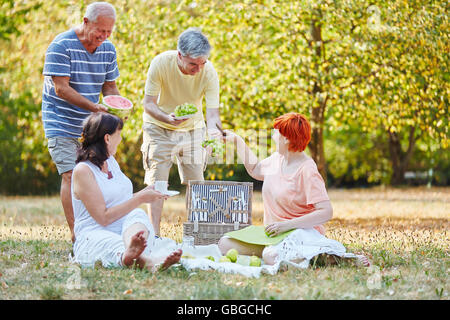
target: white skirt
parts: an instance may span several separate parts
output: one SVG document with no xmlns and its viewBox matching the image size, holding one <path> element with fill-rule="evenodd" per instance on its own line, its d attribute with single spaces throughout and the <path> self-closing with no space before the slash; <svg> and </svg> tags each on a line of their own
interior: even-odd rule
<svg viewBox="0 0 450 320">
<path fill-rule="evenodd" d="M 298 229 L 294 231 L 282 241 L 276 245 L 268 246 L 263 250 L 269 250 L 277 254 L 274 265 L 268 265 L 264 264 L 259 267 L 244 266 L 236 263 L 226 262 L 218 263 L 221 253 L 217 245 L 199 246 L 182 248 L 184 249 L 183 255 L 188 254 L 196 259 L 181 259 L 181 264 L 188 270 L 196 270 L 194 269 L 207 270 L 213 269 L 220 272 L 229 273 L 238 273 L 250 277 L 258 277 L 263 273 L 272 275 L 276 274 L 282 265 L 289 265 L 298 268 L 304 269 L 308 268 L 310 260 L 314 257 L 322 253 L 331 254 L 344 258 L 358 258 L 355 254 L 346 252 L 345 247 L 338 241 L 326 238 L 315 229 Z M 213 256 L 216 261 L 212 261 L 204 257 Z"/>
<path fill-rule="evenodd" d="M 132 211 L 122 218 L 105 227 L 100 225 L 92 227 L 86 230 L 81 230 L 79 235 L 77 234 L 73 249 L 74 255 L 73 262 L 78 263 L 83 267 L 93 267 L 97 261 L 100 261 L 104 267 L 122 267 L 122 255 L 125 251 L 125 245 L 123 239 L 123 234 L 129 227 L 135 223 L 140 223 L 146 226 L 149 232 L 149 236 L 147 242 L 147 246 L 143 253 L 149 255 L 153 249 L 155 241 L 155 235 L 153 227 L 148 216 L 144 210 L 137 208 Z"/>
</svg>

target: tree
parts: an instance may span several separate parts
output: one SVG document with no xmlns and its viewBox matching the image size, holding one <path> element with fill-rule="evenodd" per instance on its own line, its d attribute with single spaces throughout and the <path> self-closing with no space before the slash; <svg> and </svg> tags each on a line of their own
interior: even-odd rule
<svg viewBox="0 0 450 320">
<path fill-rule="evenodd" d="M 312 127 L 312 139 L 309 149 L 322 175 L 326 178 L 325 156 L 323 136 L 327 115 L 335 117 L 341 122 L 358 119 L 362 130 L 369 132 L 381 125 L 388 134 L 389 152 L 393 169 L 392 184 L 401 183 L 419 135 L 426 133 L 440 139 L 444 148 L 448 148 L 448 122 L 447 111 L 449 90 L 448 83 L 448 17 L 445 3 L 396 1 L 392 2 L 377 1 L 368 6 L 364 1 L 299 1 L 287 3 L 279 1 L 248 1 L 241 14 L 249 25 L 254 27 L 252 31 L 262 34 L 255 49 L 260 59 L 271 62 L 272 66 L 259 65 L 255 73 L 264 79 L 266 73 L 269 85 L 263 89 L 277 92 L 277 96 L 289 97 L 291 103 L 280 97 L 278 104 L 270 94 L 255 97 L 259 105 L 251 105 L 251 115 L 257 113 L 264 117 L 271 108 L 276 114 L 296 110 L 309 111 Z M 408 147 L 404 150 L 402 137 L 406 130 Z M 245 41 L 250 46 L 258 41 Z M 292 108 L 292 100 L 299 105 Z M 274 75 L 273 66 L 278 74 Z M 249 95 L 244 93 L 243 98 Z"/>
<path fill-rule="evenodd" d="M 21 33 L 19 26 L 23 25 L 27 23 L 26 15 L 30 12 L 39 8 L 43 4 L 39 3 L 31 4 L 25 6 L 18 4 L 13 0 L 0 0 L 0 41 L 5 40 L 9 40 L 12 35 L 20 35 Z"/>
<path fill-rule="evenodd" d="M 176 48 L 178 35 L 188 27 L 200 27 L 208 36 L 213 48 L 210 58 L 219 74 L 221 90 L 221 115 L 224 127 L 242 132 L 257 147 L 259 141 L 269 140 L 274 117 L 292 111 L 303 113 L 309 117 L 313 128 L 313 137 L 308 151 L 317 163 L 324 178 L 329 171 L 334 182 L 350 182 L 362 179 L 375 183 L 388 181 L 392 173 L 394 183 L 411 164 L 430 165 L 429 157 L 426 162 L 420 157 L 446 154 L 442 150 L 448 147 L 448 83 L 450 79 L 448 68 L 448 5 L 442 2 L 424 1 L 386 1 L 314 0 L 174 1 L 138 1 L 112 0 L 118 15 L 111 41 L 116 45 L 121 76 L 117 81 L 120 92 L 134 103 L 134 112 L 126 123 L 123 132 L 123 141 L 117 155 L 123 169 L 136 185 L 142 185 L 143 178 L 142 157 L 140 153 L 144 87 L 147 71 L 152 58 L 164 51 Z M 47 150 L 40 115 L 43 64 L 45 51 L 56 35 L 80 23 L 87 1 L 72 2 L 46 1 L 37 9 L 22 15 L 28 25 L 18 24 L 9 41 L 0 40 L 0 65 L 5 69 L 0 75 L 2 133 L 1 149 L 15 156 L 2 156 L 2 167 L 10 168 L 11 187 L 20 181 L 28 181 L 21 187 L 40 188 L 57 175 Z M 237 172 L 236 168 L 210 166 L 206 178 L 231 178 Z M 0 17 L 8 17 L 19 8 L 10 1 L 2 1 Z M 40 2 L 31 0 L 26 2 L 29 7 Z M 263 156 L 268 150 L 260 150 Z"/>
<path fill-rule="evenodd" d="M 448 18 L 444 3 L 428 2 L 405 2 L 397 1 L 378 7 L 373 5 L 371 11 L 375 18 L 373 24 L 369 24 L 370 32 L 361 35 L 359 41 L 369 50 L 376 52 L 376 56 L 369 56 L 368 61 L 377 72 L 365 80 L 365 87 L 356 90 L 359 96 L 352 104 L 360 121 L 362 131 L 372 131 L 381 127 L 387 136 L 389 155 L 392 166 L 392 184 L 396 185 L 404 183 L 404 174 L 408 167 L 418 140 L 430 138 L 438 141 L 444 149 L 448 148 L 448 99 L 450 91 L 448 84 L 449 75 L 448 70 L 449 53 L 448 46 Z"/>
<path fill-rule="evenodd" d="M 38 116 L 37 109 L 29 90 L 22 90 L 20 96 L 11 92 L 11 73 L 17 70 L 17 65 L 12 63 L 0 63 L 0 137 L 0 175 L 1 179 L 0 192 L 17 194 L 48 190 L 48 186 L 53 184 L 44 168 L 45 164 L 40 148 L 39 143 L 30 143 L 33 139 L 32 131 L 28 129 Z M 21 29 L 29 20 L 28 16 L 42 6 L 40 2 L 23 5 L 11 0 L 0 0 L 0 44 L 2 48 L 1 56 L 12 56 L 8 49 L 14 47 L 13 40 L 22 34 Z M 34 191 L 30 187 L 30 181 L 36 182 Z"/>
</svg>

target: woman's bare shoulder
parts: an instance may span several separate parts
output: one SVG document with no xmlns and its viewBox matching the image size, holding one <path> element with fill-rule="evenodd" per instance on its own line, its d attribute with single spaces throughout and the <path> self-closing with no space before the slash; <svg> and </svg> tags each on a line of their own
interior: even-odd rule
<svg viewBox="0 0 450 320">
<path fill-rule="evenodd" d="M 92 171 L 87 163 L 81 162 L 77 164 L 73 170 L 73 177 L 77 177 L 90 176 L 92 175 Z"/>
</svg>

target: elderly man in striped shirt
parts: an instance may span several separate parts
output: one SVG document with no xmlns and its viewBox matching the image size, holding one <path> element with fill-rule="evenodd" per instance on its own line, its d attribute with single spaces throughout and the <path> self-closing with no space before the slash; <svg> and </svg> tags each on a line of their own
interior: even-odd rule
<svg viewBox="0 0 450 320">
<path fill-rule="evenodd" d="M 71 194 L 71 178 L 76 158 L 76 151 L 79 145 L 78 139 L 81 135 L 83 120 L 93 112 L 107 111 L 107 108 L 99 103 L 100 92 L 104 95 L 119 95 L 115 80 L 119 77 L 115 47 L 108 39 L 112 32 L 117 14 L 113 6 L 105 2 L 96 2 L 88 5 L 82 25 L 58 35 L 47 49 L 43 73 L 44 79 L 42 102 L 42 118 L 49 151 L 52 158 L 62 179 L 60 192 L 63 209 L 74 241 L 74 219 Z"/>
</svg>

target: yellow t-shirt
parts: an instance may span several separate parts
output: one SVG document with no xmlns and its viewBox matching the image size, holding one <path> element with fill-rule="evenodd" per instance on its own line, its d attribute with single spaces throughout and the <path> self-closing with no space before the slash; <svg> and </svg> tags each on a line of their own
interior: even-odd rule
<svg viewBox="0 0 450 320">
<path fill-rule="evenodd" d="M 201 71 L 194 75 L 186 75 L 182 73 L 177 64 L 177 50 L 170 50 L 162 53 L 156 56 L 152 61 L 149 68 L 145 88 L 145 94 L 151 96 L 159 96 L 157 102 L 159 108 L 168 114 L 173 112 L 178 105 L 186 103 L 192 103 L 197 107 L 198 111 L 195 116 L 187 120 L 178 126 L 174 126 L 156 119 L 144 111 L 143 118 L 144 122 L 151 123 L 170 130 L 187 131 L 194 129 L 201 128 L 205 126 L 202 109 L 202 103 L 203 95 L 205 98 L 206 108 L 219 108 L 219 83 L 218 76 L 211 62 L 207 61 Z"/>
</svg>

